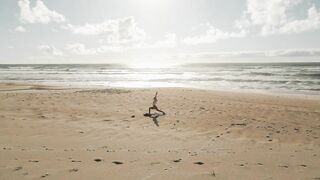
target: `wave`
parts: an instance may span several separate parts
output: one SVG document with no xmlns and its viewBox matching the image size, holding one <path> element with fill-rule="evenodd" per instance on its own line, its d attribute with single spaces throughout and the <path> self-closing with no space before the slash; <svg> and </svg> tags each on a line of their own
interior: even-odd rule
<svg viewBox="0 0 320 180">
<path fill-rule="evenodd" d="M 265 72 L 251 72 L 247 74 L 252 75 L 265 76 L 276 76 L 277 74 Z"/>
<path fill-rule="evenodd" d="M 304 63 L 298 64 L 294 63 L 270 64 L 254 64 L 250 63 L 244 64 L 214 64 L 201 64 L 183 65 L 172 68 L 134 68 L 124 65 L 104 64 L 86 65 L 80 64 L 38 65 L 0 65 L 0 81 L 22 81 L 41 82 L 75 84 L 106 85 L 111 86 L 116 85 L 129 86 L 131 87 L 135 85 L 145 87 L 168 86 L 173 87 L 179 85 L 207 88 L 218 88 L 261 89 L 269 90 L 282 89 L 300 91 L 314 91 L 318 92 L 320 88 L 320 63 Z"/>
<path fill-rule="evenodd" d="M 314 73 L 306 74 L 308 73 L 305 73 L 301 74 L 297 74 L 297 76 L 306 77 L 316 78 L 320 78 L 320 73 Z"/>
</svg>

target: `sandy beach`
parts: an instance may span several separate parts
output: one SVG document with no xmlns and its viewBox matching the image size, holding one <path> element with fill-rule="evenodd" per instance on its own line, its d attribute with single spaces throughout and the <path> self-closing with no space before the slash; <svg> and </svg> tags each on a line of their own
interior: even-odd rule
<svg viewBox="0 0 320 180">
<path fill-rule="evenodd" d="M 124 179 L 231 179 L 320 179 L 320 97 L 310 98 L 282 95 L 242 93 L 177 88 L 143 89 L 69 88 L 24 84 L 11 84 L 1 83 L 0 88 L 0 179 Z M 155 91 L 159 91 L 158 106 L 167 114 L 150 117 L 143 116 L 151 105 Z"/>
</svg>

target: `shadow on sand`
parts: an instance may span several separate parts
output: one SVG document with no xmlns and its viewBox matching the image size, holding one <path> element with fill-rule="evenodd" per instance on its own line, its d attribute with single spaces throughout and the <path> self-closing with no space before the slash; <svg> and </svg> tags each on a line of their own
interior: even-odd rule
<svg viewBox="0 0 320 180">
<path fill-rule="evenodd" d="M 151 118 L 153 121 L 155 125 L 159 127 L 159 122 L 157 118 L 161 116 L 165 116 L 164 115 L 163 113 L 154 113 L 148 114 L 150 113 L 145 113 L 144 116 L 147 117 Z"/>
</svg>

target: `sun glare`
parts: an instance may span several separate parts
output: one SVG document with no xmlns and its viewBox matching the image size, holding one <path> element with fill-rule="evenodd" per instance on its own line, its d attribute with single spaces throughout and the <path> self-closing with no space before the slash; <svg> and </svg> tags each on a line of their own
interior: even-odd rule
<svg viewBox="0 0 320 180">
<path fill-rule="evenodd" d="M 161 62 L 157 61 L 159 62 L 142 62 L 136 63 L 138 62 L 132 63 L 130 63 L 129 66 L 133 68 L 150 68 L 154 69 L 161 68 L 169 68 L 175 66 L 176 64 L 165 62 Z"/>
</svg>

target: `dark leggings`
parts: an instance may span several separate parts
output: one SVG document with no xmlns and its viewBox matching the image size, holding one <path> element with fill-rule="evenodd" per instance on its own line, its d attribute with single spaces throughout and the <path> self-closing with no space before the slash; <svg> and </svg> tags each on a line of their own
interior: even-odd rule
<svg viewBox="0 0 320 180">
<path fill-rule="evenodd" d="M 151 109 L 155 109 L 155 110 L 164 114 L 165 114 L 165 112 L 157 108 L 159 107 L 155 106 L 152 106 L 154 107 L 149 107 L 149 115 L 151 113 Z"/>
</svg>

